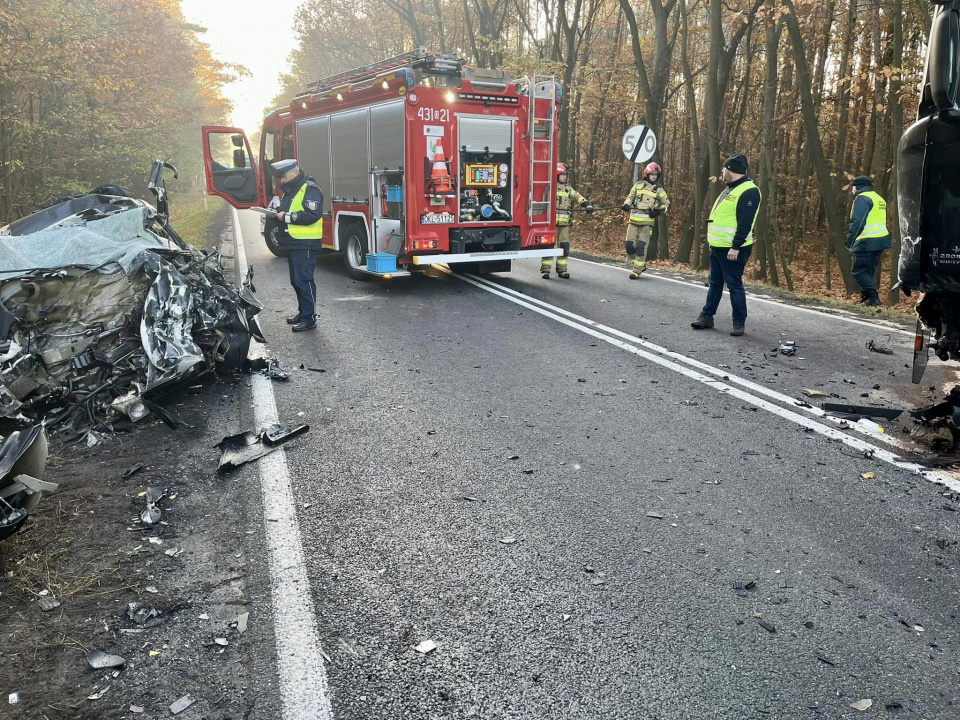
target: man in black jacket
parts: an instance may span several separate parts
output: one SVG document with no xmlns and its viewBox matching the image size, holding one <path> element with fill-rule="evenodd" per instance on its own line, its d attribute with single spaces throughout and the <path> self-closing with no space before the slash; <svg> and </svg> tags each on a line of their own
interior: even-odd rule
<svg viewBox="0 0 960 720">
<path fill-rule="evenodd" d="M 323 195 L 313 178 L 306 176 L 293 158 L 276 162 L 271 165 L 277 177 L 282 198 L 272 217 L 278 222 L 277 238 L 279 245 L 287 251 L 290 280 L 298 298 L 298 313 L 287 319 L 294 333 L 315 329 L 316 286 L 314 275 L 317 254 L 321 248 L 322 230 Z"/>
</svg>

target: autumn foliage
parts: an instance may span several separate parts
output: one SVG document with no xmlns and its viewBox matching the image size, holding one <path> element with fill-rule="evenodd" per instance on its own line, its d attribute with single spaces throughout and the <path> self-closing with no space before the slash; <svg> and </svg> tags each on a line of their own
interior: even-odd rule
<svg viewBox="0 0 960 720">
<path fill-rule="evenodd" d="M 230 109 L 220 90 L 239 70 L 216 61 L 197 35 L 203 30 L 186 25 L 178 0 L 5 0 L 0 5 L 0 225 L 60 196 L 88 190 L 103 183 L 117 183 L 137 195 L 143 195 L 151 162 L 158 157 L 168 158 L 180 168 L 184 184 L 196 182 L 200 175 L 199 124 L 224 119 Z"/>
</svg>

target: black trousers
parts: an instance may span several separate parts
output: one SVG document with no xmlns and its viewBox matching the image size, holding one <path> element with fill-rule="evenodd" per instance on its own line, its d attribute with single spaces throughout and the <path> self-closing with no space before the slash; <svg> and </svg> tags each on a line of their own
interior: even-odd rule
<svg viewBox="0 0 960 720">
<path fill-rule="evenodd" d="M 315 250 L 290 249 L 287 254 L 290 282 L 297 295 L 299 316 L 303 319 L 312 319 L 316 312 L 316 288 L 314 276 L 317 254 Z"/>
</svg>

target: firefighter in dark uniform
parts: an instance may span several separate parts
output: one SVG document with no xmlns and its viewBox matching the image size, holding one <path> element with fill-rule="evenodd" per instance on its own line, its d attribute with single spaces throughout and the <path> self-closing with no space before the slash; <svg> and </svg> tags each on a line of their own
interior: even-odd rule
<svg viewBox="0 0 960 720">
<path fill-rule="evenodd" d="M 279 224 L 277 236 L 280 246 L 287 251 L 290 282 L 296 293 L 298 302 L 298 314 L 286 319 L 296 333 L 316 328 L 316 287 L 314 276 L 317 255 L 321 247 L 322 227 L 323 195 L 313 178 L 305 175 L 293 158 L 272 163 L 271 167 L 276 175 L 282 198 L 273 216 Z"/>
</svg>

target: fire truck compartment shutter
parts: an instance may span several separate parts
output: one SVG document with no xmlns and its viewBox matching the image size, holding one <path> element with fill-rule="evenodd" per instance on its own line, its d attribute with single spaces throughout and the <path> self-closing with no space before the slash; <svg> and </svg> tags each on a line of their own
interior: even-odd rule
<svg viewBox="0 0 960 720">
<path fill-rule="evenodd" d="M 481 152 L 488 147 L 490 152 L 497 153 L 505 152 L 513 147 L 512 123 L 510 119 L 492 118 L 475 118 L 461 117 L 459 123 L 459 146 L 466 146 L 468 151 L 475 152 Z"/>
<path fill-rule="evenodd" d="M 368 110 L 364 108 L 331 116 L 331 146 L 333 150 L 333 196 L 351 202 L 355 198 L 362 202 L 369 202 L 369 172 L 370 166 L 368 144 Z"/>
<path fill-rule="evenodd" d="M 324 196 L 325 211 L 329 211 L 331 201 L 333 195 L 331 181 L 329 126 L 329 117 L 320 117 L 302 120 L 297 123 L 297 156 L 299 164 L 306 174 L 314 177 Z"/>
<path fill-rule="evenodd" d="M 387 169 L 396 170 L 404 164 L 404 103 L 401 101 L 370 107 L 371 166 L 380 170 Z"/>
</svg>

